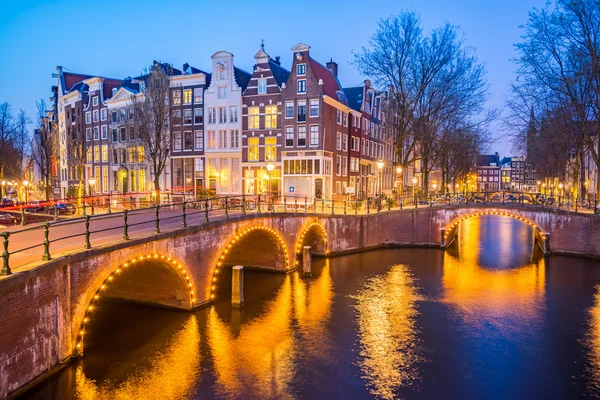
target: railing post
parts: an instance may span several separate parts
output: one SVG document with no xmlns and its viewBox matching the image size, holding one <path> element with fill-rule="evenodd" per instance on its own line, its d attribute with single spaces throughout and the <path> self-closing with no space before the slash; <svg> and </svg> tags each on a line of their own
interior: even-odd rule
<svg viewBox="0 0 600 400">
<path fill-rule="evenodd" d="M 57 203 L 55 200 L 54 209 L 54 221 L 57 221 L 58 219 L 58 210 Z"/>
<path fill-rule="evenodd" d="M 258 194 L 257 205 L 258 214 L 261 214 L 261 196 L 259 195 Z"/>
<path fill-rule="evenodd" d="M 209 206 L 208 199 L 209 198 L 205 199 L 205 222 L 209 222 Z"/>
<path fill-rule="evenodd" d="M 112 213 L 111 208 L 111 197 L 109 194 L 108 201 L 108 206 L 107 213 L 110 214 Z"/>
<path fill-rule="evenodd" d="M 333 215 L 335 214 L 334 210 L 335 206 L 335 202 L 332 198 L 331 203 L 331 214 Z"/>
<path fill-rule="evenodd" d="M 130 196 L 130 209 L 133 210 L 133 196 Z"/>
<path fill-rule="evenodd" d="M 0 234 L 3 238 L 3 252 L 2 256 L 3 260 L 3 266 L 1 272 L 0 270 L 0 275 L 8 275 L 12 274 L 12 272 L 9 265 L 9 256 L 10 256 L 8 248 L 9 244 L 9 240 L 10 232 L 2 232 L 4 233 L 0 233 Z"/>
<path fill-rule="evenodd" d="M 182 226 L 184 229 L 187 225 L 186 218 L 186 202 L 184 198 L 182 205 Z"/>
<path fill-rule="evenodd" d="M 129 240 L 128 231 L 128 211 L 126 208 L 124 211 L 124 229 L 123 240 Z"/>
<path fill-rule="evenodd" d="M 287 212 L 287 198 L 284 194 L 283 200 L 284 198 L 284 212 Z"/>
<path fill-rule="evenodd" d="M 21 226 L 24 226 L 25 224 L 25 211 L 24 206 L 21 206 Z"/>
<path fill-rule="evenodd" d="M 295 213 L 298 213 L 298 208 L 297 197 L 294 197 L 295 211 Z"/>
<path fill-rule="evenodd" d="M 42 259 L 44 261 L 52 260 L 49 251 L 49 224 L 47 221 L 44 225 L 44 244 L 43 242 L 44 248 L 44 253 Z"/>
<path fill-rule="evenodd" d="M 243 194 L 242 197 L 242 202 L 243 200 L 242 207 L 242 214 L 245 215 L 246 213 L 246 201 L 245 194 Z"/>
<path fill-rule="evenodd" d="M 225 200 L 225 214 L 226 218 L 229 218 L 228 211 L 228 198 L 226 195 Z"/>
<path fill-rule="evenodd" d="M 403 203 L 404 197 L 401 197 L 399 203 L 400 201 L 400 208 L 402 211 L 403 207 Z"/>
<path fill-rule="evenodd" d="M 158 234 L 160 233 L 160 218 L 159 220 L 160 212 L 160 205 L 156 205 L 156 221 L 155 219 L 156 224 L 155 229 L 155 233 Z"/>
<path fill-rule="evenodd" d="M 344 199 L 344 215 L 347 215 L 347 201 L 348 200 Z"/>
<path fill-rule="evenodd" d="M 415 209 L 418 208 L 417 196 L 415 193 L 414 198 L 414 205 Z"/>
<path fill-rule="evenodd" d="M 90 226 L 89 220 L 90 222 L 90 217 L 91 216 L 87 215 L 83 218 L 85 218 L 85 242 L 84 247 L 85 249 L 89 249 L 91 248 L 90 237 L 89 224 Z"/>
<path fill-rule="evenodd" d="M 367 214 L 370 214 L 370 198 L 367 198 Z"/>
</svg>

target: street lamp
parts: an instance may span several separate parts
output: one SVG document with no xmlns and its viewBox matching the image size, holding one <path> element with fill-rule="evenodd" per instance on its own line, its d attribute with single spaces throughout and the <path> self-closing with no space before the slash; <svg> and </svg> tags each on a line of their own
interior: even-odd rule
<svg viewBox="0 0 600 400">
<path fill-rule="evenodd" d="M 92 177 L 88 179 L 88 180 L 90 195 L 94 196 L 93 195 L 92 191 L 94 186 L 96 182 L 96 179 Z M 92 215 L 94 215 L 94 201 L 92 197 Z"/>
<path fill-rule="evenodd" d="M 383 160 L 379 160 L 377 163 L 377 167 L 379 171 L 380 179 L 379 192 L 380 198 L 381 200 L 382 194 L 382 171 L 385 165 Z"/>
<path fill-rule="evenodd" d="M 560 196 L 563 196 L 563 190 L 564 186 L 563 183 L 561 183 L 558 185 L 560 192 Z"/>
<path fill-rule="evenodd" d="M 271 192 L 271 174 L 275 167 L 275 166 L 272 162 L 268 162 L 270 163 L 267 163 L 266 167 L 268 175 L 267 197 L 267 199 L 269 199 Z"/>
<path fill-rule="evenodd" d="M 433 181 L 432 186 L 434 193 L 436 192 L 437 188 L 437 182 L 435 181 Z"/>
<path fill-rule="evenodd" d="M 403 188 L 402 190 L 403 182 L 403 174 L 402 176 L 403 168 L 400 166 L 399 165 L 396 169 L 397 177 L 397 183 L 398 197 L 401 197 L 403 194 Z M 399 181 L 399 185 L 398 183 Z"/>
<path fill-rule="evenodd" d="M 413 176 L 412 180 L 413 186 L 413 197 L 414 199 L 416 194 L 415 189 L 416 185 L 418 180 L 416 176 Z"/>
</svg>

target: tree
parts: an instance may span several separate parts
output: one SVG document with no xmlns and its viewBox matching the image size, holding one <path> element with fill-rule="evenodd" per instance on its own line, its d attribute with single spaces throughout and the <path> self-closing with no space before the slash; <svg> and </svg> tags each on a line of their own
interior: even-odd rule
<svg viewBox="0 0 600 400">
<path fill-rule="evenodd" d="M 467 131 L 484 135 L 487 127 L 497 114 L 496 110 L 485 110 L 484 106 L 488 96 L 488 87 L 483 66 L 479 63 L 472 49 L 465 45 L 458 28 L 447 23 L 441 27 L 434 29 L 428 36 L 424 35 L 419 18 L 415 13 L 406 12 L 380 22 L 377 30 L 370 40 L 370 47 L 355 55 L 354 62 L 362 73 L 372 78 L 376 84 L 389 89 L 389 100 L 386 106 L 386 121 L 396 139 L 396 151 L 400 165 L 404 168 L 420 160 L 424 194 L 428 194 L 430 172 L 437 166 L 446 150 L 443 145 L 448 142 L 448 136 Z"/>
<path fill-rule="evenodd" d="M 169 119 L 170 115 L 169 102 L 170 82 L 169 78 L 172 74 L 172 68 L 167 64 L 156 62 L 147 70 L 146 77 L 145 91 L 132 96 L 131 101 L 134 112 L 133 126 L 136 131 L 137 135 L 144 147 L 146 157 L 152 169 L 153 180 L 157 201 L 160 201 L 160 178 L 167 164 L 171 146 L 171 135 L 169 127 Z"/>
<path fill-rule="evenodd" d="M 37 128 L 35 132 L 35 136 L 32 142 L 32 155 L 33 161 L 40 175 L 42 182 L 46 201 L 50 200 L 50 193 L 52 186 L 53 161 L 57 147 L 56 144 L 56 124 L 46 116 L 46 105 L 43 99 L 36 103 L 38 111 L 38 115 Z"/>
<path fill-rule="evenodd" d="M 5 102 L 0 105 L 0 180 L 4 180 L 6 176 L 5 172 L 7 165 L 10 165 L 9 162 L 14 156 L 13 139 L 15 128 L 14 117 L 13 119 L 10 103 Z"/>
</svg>

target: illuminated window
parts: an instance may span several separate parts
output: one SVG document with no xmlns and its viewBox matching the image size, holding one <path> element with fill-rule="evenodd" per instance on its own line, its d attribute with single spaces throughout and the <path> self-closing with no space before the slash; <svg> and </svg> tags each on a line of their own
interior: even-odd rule
<svg viewBox="0 0 600 400">
<path fill-rule="evenodd" d="M 92 148 L 90 147 L 87 148 L 86 156 L 86 160 L 88 163 L 92 162 Z"/>
<path fill-rule="evenodd" d="M 138 174 L 139 176 L 139 191 L 141 192 L 145 192 L 146 190 L 146 177 L 145 170 L 139 170 Z"/>
<path fill-rule="evenodd" d="M 103 166 L 102 169 L 102 191 L 104 192 L 108 192 L 109 187 L 108 183 L 108 166 Z"/>
<path fill-rule="evenodd" d="M 172 95 L 172 104 L 175 105 L 180 105 L 181 103 L 181 90 L 173 90 Z"/>
<path fill-rule="evenodd" d="M 96 162 L 100 161 L 100 146 L 94 146 L 94 162 Z"/>
<path fill-rule="evenodd" d="M 130 147 L 128 148 L 129 158 L 129 163 L 134 163 L 135 161 L 135 147 Z"/>
<path fill-rule="evenodd" d="M 265 108 L 265 127 L 266 129 L 273 128 L 277 128 L 277 105 L 267 105 Z"/>
<path fill-rule="evenodd" d="M 265 138 L 265 160 L 268 161 L 274 161 L 277 159 L 277 155 L 276 144 L 277 140 L 276 137 L 269 137 Z"/>
<path fill-rule="evenodd" d="M 259 138 L 253 137 L 248 139 L 248 160 L 251 161 L 258 161 L 259 159 Z"/>
<path fill-rule="evenodd" d="M 249 107 L 248 110 L 248 128 L 251 129 L 259 129 L 259 107 Z"/>
<path fill-rule="evenodd" d="M 183 92 L 183 104 L 191 104 L 192 102 L 192 89 L 185 89 Z"/>
<path fill-rule="evenodd" d="M 139 163 L 143 163 L 145 160 L 145 150 L 144 146 L 139 146 L 137 147 L 138 157 L 138 161 Z"/>
<path fill-rule="evenodd" d="M 104 162 L 108 162 L 108 146 L 106 145 L 102 145 L 102 161 Z"/>
</svg>

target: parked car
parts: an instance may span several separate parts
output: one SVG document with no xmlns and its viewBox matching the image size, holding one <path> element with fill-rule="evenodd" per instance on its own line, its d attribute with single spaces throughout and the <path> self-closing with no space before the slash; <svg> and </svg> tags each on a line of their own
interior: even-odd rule
<svg viewBox="0 0 600 400">
<path fill-rule="evenodd" d="M 15 202 L 12 199 L 8 198 L 2 198 L 2 200 L 0 202 L 0 207 L 13 207 L 15 206 Z"/>
<path fill-rule="evenodd" d="M 20 220 L 19 218 L 7 213 L 0 213 L 0 225 L 16 225 Z"/>
<path fill-rule="evenodd" d="M 43 212 L 45 209 L 46 208 L 45 203 L 39 200 L 35 200 L 37 201 L 33 201 L 28 204 L 27 209 L 30 212 Z"/>
<path fill-rule="evenodd" d="M 76 207 L 71 203 L 58 203 L 56 204 L 51 206 L 47 208 L 48 215 L 49 214 L 54 214 L 55 212 L 55 207 L 56 209 L 58 214 L 74 214 L 76 211 Z"/>
</svg>

